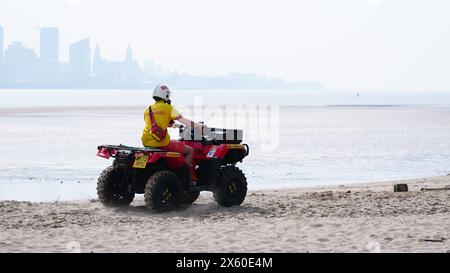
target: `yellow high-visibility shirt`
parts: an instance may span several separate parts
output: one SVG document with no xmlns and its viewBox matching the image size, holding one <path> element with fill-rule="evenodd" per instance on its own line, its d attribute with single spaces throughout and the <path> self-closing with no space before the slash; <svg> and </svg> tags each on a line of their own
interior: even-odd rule
<svg viewBox="0 0 450 273">
<path fill-rule="evenodd" d="M 160 147 L 167 146 L 170 142 L 170 136 L 168 132 L 164 139 L 157 141 L 158 137 L 155 138 L 151 131 L 151 127 L 152 129 L 149 113 L 149 108 L 151 107 L 154 117 L 156 124 L 164 130 L 166 130 L 169 125 L 173 120 L 177 120 L 181 118 L 181 116 L 177 110 L 173 106 L 166 103 L 162 101 L 159 101 L 154 104 L 150 106 L 146 109 L 144 113 L 145 127 L 141 138 L 142 144 L 146 147 Z"/>
</svg>

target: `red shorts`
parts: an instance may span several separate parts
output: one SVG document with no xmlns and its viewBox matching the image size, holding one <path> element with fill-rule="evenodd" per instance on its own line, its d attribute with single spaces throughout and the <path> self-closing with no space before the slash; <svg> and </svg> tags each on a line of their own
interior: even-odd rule
<svg viewBox="0 0 450 273">
<path fill-rule="evenodd" d="M 185 145 L 185 144 L 179 141 L 171 140 L 170 139 L 170 143 L 166 146 L 162 147 L 159 147 L 160 149 L 171 152 L 177 152 L 182 154 L 184 153 Z"/>
</svg>

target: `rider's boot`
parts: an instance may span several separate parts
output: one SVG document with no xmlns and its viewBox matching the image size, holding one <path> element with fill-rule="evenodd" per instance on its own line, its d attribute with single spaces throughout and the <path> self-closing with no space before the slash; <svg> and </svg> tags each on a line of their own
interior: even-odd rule
<svg viewBox="0 0 450 273">
<path fill-rule="evenodd" d="M 192 167 L 189 168 L 190 172 L 191 185 L 195 185 L 198 181 L 198 177 L 196 172 L 195 167 L 190 166 Z"/>
<path fill-rule="evenodd" d="M 198 178 L 197 176 L 194 168 L 187 165 L 185 165 L 181 170 L 181 176 L 186 178 L 183 181 L 183 187 L 186 191 L 190 192 L 191 191 L 193 186 L 195 186 L 198 180 Z"/>
</svg>

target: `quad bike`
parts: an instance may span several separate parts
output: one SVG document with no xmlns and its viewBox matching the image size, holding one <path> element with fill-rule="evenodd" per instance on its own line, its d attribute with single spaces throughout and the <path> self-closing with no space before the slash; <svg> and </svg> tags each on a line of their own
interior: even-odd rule
<svg viewBox="0 0 450 273">
<path fill-rule="evenodd" d="M 213 128 L 187 128 L 182 125 L 178 125 L 180 140 L 194 149 L 193 164 L 195 173 L 191 174 L 182 154 L 174 152 L 168 152 L 157 148 L 104 145 L 98 147 L 97 156 L 107 159 L 114 158 L 113 164 L 102 172 L 97 182 L 97 192 L 99 200 L 106 206 L 129 206 L 136 194 L 144 194 L 145 204 L 150 211 L 161 212 L 177 209 L 184 204 L 188 205 L 195 202 L 201 191 L 212 191 L 215 200 L 219 205 L 227 207 L 240 205 L 244 201 L 247 191 L 247 182 L 244 173 L 234 165 L 249 155 L 249 146 L 242 143 L 243 130 L 232 130 Z"/>
</svg>

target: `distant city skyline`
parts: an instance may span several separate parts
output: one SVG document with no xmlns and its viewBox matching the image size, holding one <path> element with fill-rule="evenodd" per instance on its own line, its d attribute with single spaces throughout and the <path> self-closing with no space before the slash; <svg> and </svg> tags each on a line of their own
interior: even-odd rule
<svg viewBox="0 0 450 273">
<path fill-rule="evenodd" d="M 60 61 L 69 62 L 68 48 L 71 43 L 90 36 L 91 50 L 99 43 L 103 57 L 113 62 L 122 62 L 128 43 L 132 45 L 134 57 L 142 68 L 147 59 L 161 65 L 163 69 L 191 75 L 224 76 L 232 72 L 249 73 L 285 79 L 291 81 L 313 80 L 321 82 L 328 90 L 389 91 L 395 92 L 426 91 L 450 91 L 450 79 L 447 74 L 450 69 L 450 37 L 447 33 L 450 26 L 450 2 L 442 0 L 429 1 L 423 0 L 314 0 L 230 0 L 226 1 L 196 0 L 147 0 L 1 0 L 0 5 L 0 22 L 5 28 L 5 43 L 9 45 L 13 41 L 22 41 L 25 47 L 39 49 L 38 26 L 56 26 L 60 28 Z"/>
<path fill-rule="evenodd" d="M 0 88 L 80 88 L 84 89 L 107 88 L 149 88 L 160 82 L 165 82 L 179 88 L 283 88 L 304 89 L 318 89 L 322 88 L 321 84 L 316 82 L 287 82 L 281 79 L 273 79 L 251 74 L 231 74 L 225 77 L 209 76 L 196 76 L 163 70 L 151 60 L 145 60 L 143 69 L 135 59 L 130 44 L 127 48 L 122 61 L 110 61 L 102 56 L 100 45 L 96 45 L 93 57 L 90 39 L 89 37 L 73 42 L 69 46 L 69 61 L 65 62 L 60 62 L 60 33 L 58 27 L 39 27 L 39 51 L 27 47 L 20 41 L 13 41 L 7 45 L 5 50 L 0 50 L 3 56 L 0 60 Z M 3 48 L 3 29 L 0 25 L 0 41 Z"/>
</svg>

